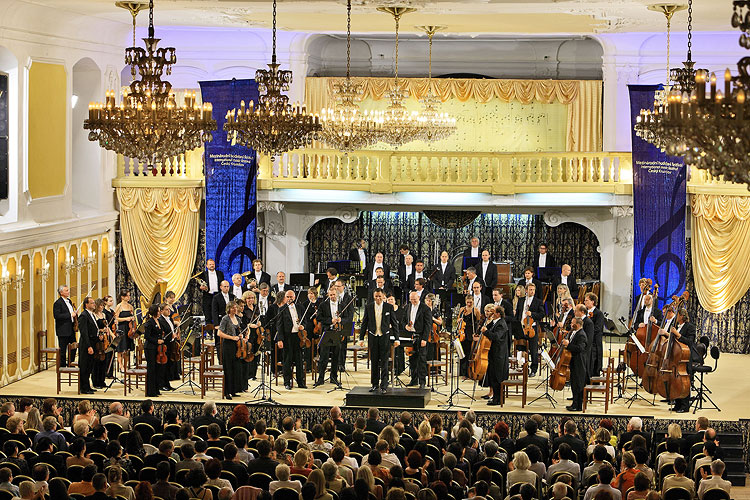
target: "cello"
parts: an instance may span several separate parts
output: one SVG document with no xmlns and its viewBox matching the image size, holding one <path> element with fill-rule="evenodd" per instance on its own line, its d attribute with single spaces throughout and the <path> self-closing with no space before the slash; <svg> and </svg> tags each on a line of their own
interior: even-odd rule
<svg viewBox="0 0 750 500">
<path fill-rule="evenodd" d="M 468 374 L 470 379 L 477 381 L 483 379 L 486 373 L 488 367 L 489 353 L 491 342 L 480 330 L 478 340 L 474 341 L 468 367 Z M 491 321 L 491 318 L 487 319 L 483 327 L 487 327 Z"/>
<path fill-rule="evenodd" d="M 638 377 L 642 377 L 645 366 L 648 356 L 648 352 L 641 353 L 640 348 L 639 350 L 635 343 L 631 338 L 626 344 L 626 353 L 628 356 L 628 365 L 631 369 Z M 644 327 L 638 327 L 635 333 L 637 339 L 647 351 L 654 337 L 653 329 L 657 327 L 651 323 L 650 318 L 644 318 Z M 652 304 L 651 311 L 658 303 L 658 295 L 659 285 L 655 284 L 652 299 Z M 636 314 L 634 314 L 632 320 L 634 320 Z"/>
<path fill-rule="evenodd" d="M 660 395 L 668 400 L 681 399 L 690 395 L 690 379 L 687 369 L 687 365 L 690 361 L 690 350 L 688 346 L 681 342 L 675 337 L 676 327 L 671 326 L 668 339 L 659 372 L 659 382 L 656 387 Z M 685 291 L 680 297 L 674 297 L 673 307 L 678 311 L 689 298 L 689 292 Z"/>
<path fill-rule="evenodd" d="M 567 331 L 561 331 L 562 339 L 561 337 L 558 342 L 558 347 L 555 359 L 553 359 L 555 366 L 550 375 L 549 380 L 549 385 L 553 390 L 558 391 L 563 389 L 570 375 L 570 364 L 572 353 L 562 345 L 562 340 L 567 339 L 570 333 Z"/>
</svg>

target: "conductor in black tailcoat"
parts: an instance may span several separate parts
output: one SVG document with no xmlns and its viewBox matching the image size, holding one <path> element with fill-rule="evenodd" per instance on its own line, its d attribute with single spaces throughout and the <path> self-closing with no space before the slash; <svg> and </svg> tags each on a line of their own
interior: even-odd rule
<svg viewBox="0 0 750 500">
<path fill-rule="evenodd" d="M 428 340 L 432 327 L 432 316 L 430 308 L 425 304 L 419 301 L 419 295 L 415 292 L 411 292 L 409 296 L 409 302 L 405 307 L 405 330 L 407 335 L 411 335 L 413 343 L 413 352 L 410 358 L 410 364 L 411 380 L 408 386 L 414 386 L 419 385 L 420 389 L 424 389 L 427 377 L 427 367 L 426 360 L 428 345 Z"/>
<path fill-rule="evenodd" d="M 601 372 L 603 359 L 603 332 L 605 324 L 605 317 L 601 310 L 597 307 L 598 297 L 592 293 L 587 293 L 584 300 L 584 305 L 586 306 L 589 317 L 593 320 L 594 332 L 593 345 L 589 347 L 591 352 L 588 369 L 590 377 L 598 376 Z"/>
<path fill-rule="evenodd" d="M 322 326 L 322 334 L 318 346 L 319 355 L 318 368 L 318 379 L 314 385 L 318 386 L 323 384 L 325 380 L 325 375 L 330 357 L 331 364 L 330 381 L 335 385 L 340 385 L 338 377 L 342 336 L 348 333 L 343 326 L 351 321 L 352 307 L 347 307 L 348 294 L 343 294 L 340 298 L 335 287 L 328 290 L 328 299 L 321 302 L 317 310 L 317 317 Z"/>
<path fill-rule="evenodd" d="M 291 289 L 285 293 L 284 302 L 280 307 L 277 319 L 277 346 L 284 351 L 283 358 L 283 367 L 284 385 L 287 390 L 291 390 L 292 386 L 292 370 L 295 369 L 296 375 L 297 386 L 302 389 L 306 388 L 304 367 L 302 360 L 302 349 L 300 345 L 299 334 L 299 328 L 304 309 L 301 304 L 295 303 L 295 294 Z"/>
<path fill-rule="evenodd" d="M 508 345 L 509 329 L 505 319 L 505 313 L 504 308 L 500 305 L 488 304 L 485 308 L 485 312 L 488 317 L 492 317 L 491 323 L 486 327 L 482 327 L 483 334 L 491 341 L 491 345 L 488 355 L 488 366 L 486 376 L 493 393 L 493 397 L 488 403 L 488 405 L 496 405 L 500 404 L 501 389 L 501 383 L 509 377 L 509 367 L 508 360 L 509 354 Z"/>
<path fill-rule="evenodd" d="M 565 407 L 569 411 L 581 411 L 582 409 L 584 388 L 587 382 L 587 367 L 585 354 L 587 350 L 587 337 L 582 329 L 582 322 L 580 318 L 576 317 L 571 322 L 572 331 L 569 338 L 562 340 L 562 345 L 571 353 L 570 370 L 570 383 L 573 400 L 572 405 Z"/>
<path fill-rule="evenodd" d="M 224 275 L 222 271 L 216 269 L 216 265 L 214 259 L 207 259 L 206 264 L 206 270 L 201 273 L 200 278 L 204 283 L 200 287 L 203 294 L 202 299 L 203 312 L 207 323 L 217 325 L 218 327 L 218 319 L 214 321 L 213 314 L 212 304 L 214 296 L 218 293 L 221 282 L 224 281 Z"/>
<path fill-rule="evenodd" d="M 95 306 L 94 299 L 90 297 L 85 297 L 83 304 L 84 310 L 79 318 L 79 343 L 78 348 L 81 392 L 84 394 L 93 394 L 94 392 L 91 387 L 90 382 L 94 359 L 94 346 L 97 340 L 98 334 L 98 328 L 93 313 Z"/>
<path fill-rule="evenodd" d="M 371 392 L 379 391 L 384 394 L 387 390 L 388 384 L 388 361 L 390 357 L 390 349 L 391 343 L 390 338 L 395 321 L 393 307 L 385 301 L 385 293 L 381 288 L 377 288 L 373 295 L 373 301 L 369 302 L 365 308 L 360 329 L 360 344 L 363 345 L 366 333 L 368 337 L 368 343 L 371 362 Z M 397 337 L 394 344 L 397 348 L 399 344 Z"/>
<path fill-rule="evenodd" d="M 579 318 L 582 323 L 582 329 L 586 336 L 586 349 L 585 356 L 587 368 L 589 371 L 588 363 L 591 358 L 591 350 L 594 340 L 594 324 L 592 320 L 589 316 L 585 304 L 579 304 L 575 306 L 574 314 L 575 318 Z M 586 382 L 588 383 L 590 376 L 589 372 L 587 371 Z"/>
</svg>

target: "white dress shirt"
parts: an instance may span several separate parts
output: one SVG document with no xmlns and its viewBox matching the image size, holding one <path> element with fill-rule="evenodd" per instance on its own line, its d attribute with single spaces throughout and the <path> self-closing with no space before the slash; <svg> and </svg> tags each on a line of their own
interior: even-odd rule
<svg viewBox="0 0 750 500">
<path fill-rule="evenodd" d="M 228 293 L 223 293 L 222 291 L 222 295 L 224 299 L 225 303 L 225 304 L 229 304 L 230 298 Z"/>
<path fill-rule="evenodd" d="M 219 290 L 219 285 L 217 275 L 215 270 L 211 271 L 208 271 L 208 287 L 210 293 L 217 293 Z"/>
<path fill-rule="evenodd" d="M 424 272 L 415 272 L 415 280 L 420 278 L 424 278 Z"/>
<path fill-rule="evenodd" d="M 376 270 L 379 268 L 383 268 L 383 263 L 374 263 L 372 271 L 372 278 L 373 280 L 376 279 L 377 273 L 376 275 Z"/>
<path fill-rule="evenodd" d="M 292 332 L 295 333 L 299 331 L 299 320 L 295 304 L 289 304 L 288 308 L 290 312 L 291 318 L 293 322 Z"/>
<path fill-rule="evenodd" d="M 485 279 L 486 281 L 487 270 L 490 263 L 489 261 L 485 262 L 484 261 L 481 263 L 482 269 L 482 275 Z"/>
<path fill-rule="evenodd" d="M 541 254 L 540 252 L 539 257 L 539 267 L 546 267 L 546 258 L 547 254 Z"/>
<path fill-rule="evenodd" d="M 64 302 L 68 308 L 72 318 L 74 317 L 75 311 L 69 298 L 63 298 Z"/>
<path fill-rule="evenodd" d="M 358 250 L 359 261 L 362 270 L 364 270 L 366 266 L 366 257 L 364 249 L 360 248 Z"/>
<path fill-rule="evenodd" d="M 568 285 L 568 276 L 561 275 L 561 284 L 563 284 Z"/>
<path fill-rule="evenodd" d="M 410 304 L 411 308 L 410 309 L 410 315 L 409 313 L 410 321 L 411 325 L 414 326 L 415 324 L 417 314 L 419 307 L 419 305 L 414 306 L 413 304 Z"/>
<path fill-rule="evenodd" d="M 255 279 L 257 284 L 260 285 L 262 276 L 262 270 L 260 271 L 254 271 L 254 273 Z"/>
<path fill-rule="evenodd" d="M 472 258 L 480 257 L 479 256 L 479 248 L 477 247 L 471 247 L 470 254 Z"/>
<path fill-rule="evenodd" d="M 482 297 L 481 293 L 478 295 L 473 295 L 474 303 L 477 308 L 481 307 L 482 301 Z"/>
<path fill-rule="evenodd" d="M 268 296 L 259 295 L 258 301 L 259 309 L 259 313 L 261 314 L 265 314 L 268 310 Z"/>
<path fill-rule="evenodd" d="M 331 314 L 331 318 L 334 319 L 337 317 L 338 309 L 338 301 L 331 301 L 329 300 Z"/>
<path fill-rule="evenodd" d="M 649 318 L 651 317 L 652 311 L 652 307 L 645 307 L 643 313 L 643 322 L 646 323 L 647 323 Z"/>
<path fill-rule="evenodd" d="M 232 291 L 233 295 L 238 298 L 241 298 L 243 294 L 243 291 L 241 286 L 238 286 L 233 284 Z"/>
<path fill-rule="evenodd" d="M 413 266 L 414 265 L 405 265 L 405 278 L 408 278 L 412 274 Z"/>
</svg>

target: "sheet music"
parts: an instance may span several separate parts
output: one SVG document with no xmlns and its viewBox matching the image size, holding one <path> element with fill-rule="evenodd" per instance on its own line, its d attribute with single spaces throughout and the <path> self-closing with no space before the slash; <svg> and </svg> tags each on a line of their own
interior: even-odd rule
<svg viewBox="0 0 750 500">
<path fill-rule="evenodd" d="M 465 353 L 462 346 L 460 341 L 457 338 L 453 340 L 454 344 L 454 348 L 455 348 L 459 359 L 464 359 L 465 357 Z"/>
<path fill-rule="evenodd" d="M 637 347 L 640 351 L 641 353 L 645 353 L 645 349 L 644 347 L 637 338 L 635 333 L 631 333 L 631 338 L 634 342 Z"/>
<path fill-rule="evenodd" d="M 519 351 L 518 350 L 516 358 L 517 357 L 518 366 L 520 367 L 524 365 L 525 363 L 525 359 L 523 356 L 523 355 L 522 351 Z"/>
<path fill-rule="evenodd" d="M 541 350 L 541 355 L 543 359 L 549 366 L 551 370 L 555 370 L 555 364 L 553 360 L 551 358 L 546 350 Z"/>
</svg>

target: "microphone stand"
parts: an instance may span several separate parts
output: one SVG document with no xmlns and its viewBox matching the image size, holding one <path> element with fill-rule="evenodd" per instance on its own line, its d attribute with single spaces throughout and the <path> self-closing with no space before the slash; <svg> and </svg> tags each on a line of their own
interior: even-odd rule
<svg viewBox="0 0 750 500">
<path fill-rule="evenodd" d="M 258 386 L 253 391 L 253 395 L 257 398 L 248 401 L 244 404 L 257 405 L 279 405 L 280 403 L 274 400 L 272 393 L 281 394 L 272 388 L 270 384 L 266 382 L 266 364 L 268 368 L 268 377 L 270 382 L 271 374 L 271 362 L 266 363 L 267 358 L 270 354 L 270 346 L 263 346 L 258 350 L 261 357 L 261 380 Z M 285 304 L 267 324 L 273 322 L 282 313 L 284 309 L 289 307 L 291 303 Z M 275 343 L 279 333 L 278 330 L 273 341 Z M 269 341 L 264 338 L 264 343 Z M 268 396 L 265 395 L 268 390 Z M 260 397 L 257 396 L 260 392 Z"/>
<path fill-rule="evenodd" d="M 461 376 L 459 375 L 460 367 L 460 359 L 456 358 L 456 364 L 459 366 L 457 371 L 453 362 L 455 349 L 454 342 L 458 337 L 458 331 L 460 328 L 460 324 L 464 321 L 461 316 L 458 321 L 455 331 L 448 330 L 449 332 L 450 346 L 449 352 L 450 388 L 450 394 L 445 404 L 438 405 L 438 407 L 450 410 L 454 408 L 468 409 L 470 407 L 454 404 L 453 399 L 455 395 L 456 398 L 460 394 L 462 394 L 473 401 L 477 401 L 475 399 L 462 389 L 460 387 L 460 382 L 459 380 L 455 380 L 455 390 L 454 387 L 454 377 L 457 379 Z"/>
</svg>

